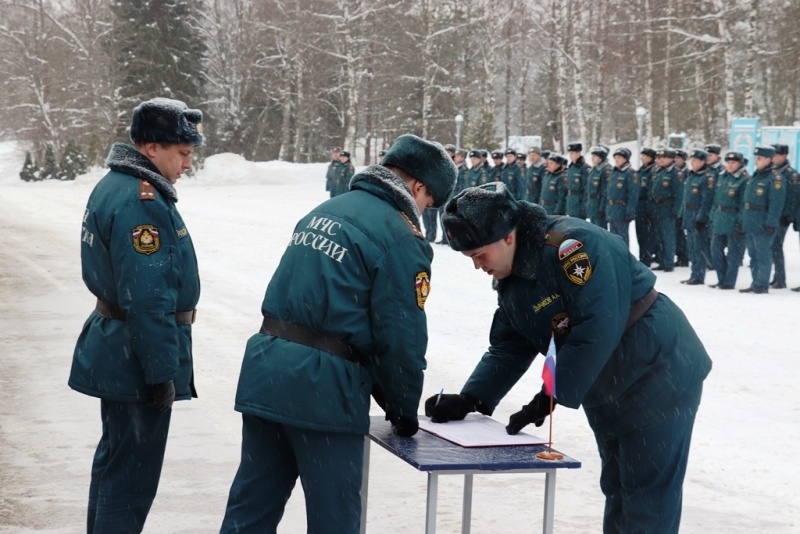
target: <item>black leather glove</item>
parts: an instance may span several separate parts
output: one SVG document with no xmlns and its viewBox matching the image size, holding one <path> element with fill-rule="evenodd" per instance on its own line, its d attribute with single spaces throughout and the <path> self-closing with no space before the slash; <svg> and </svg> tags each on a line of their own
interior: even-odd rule
<svg viewBox="0 0 800 534">
<path fill-rule="evenodd" d="M 769 226 L 765 227 L 765 234 L 769 236 L 773 235 L 775 233 L 775 229 L 772 227 Z"/>
<path fill-rule="evenodd" d="M 149 388 L 150 394 L 150 398 L 147 404 L 148 408 L 158 411 L 163 412 L 171 408 L 175 399 L 176 394 L 173 381 L 171 380 L 164 383 L 150 385 Z"/>
<path fill-rule="evenodd" d="M 707 224 L 702 222 L 696 221 L 698 222 L 695 222 L 694 226 L 697 231 L 702 231 L 706 229 L 707 228 Z"/>
<path fill-rule="evenodd" d="M 634 219 L 634 217 L 630 216 L 625 216 L 624 218 L 625 222 L 631 223 Z"/>
<path fill-rule="evenodd" d="M 409 417 L 404 417 L 387 414 L 387 419 L 391 421 L 393 433 L 396 435 L 403 437 L 411 437 L 417 433 L 419 425 L 417 416 Z"/>
<path fill-rule="evenodd" d="M 780 219 L 780 225 L 785 228 L 788 228 L 791 222 L 791 220 L 789 216 L 781 216 Z"/>
<path fill-rule="evenodd" d="M 454 420 L 461 420 L 465 418 L 467 414 L 475 411 L 479 400 L 468 394 L 448 394 L 442 395 L 440 401 L 438 393 L 427 399 L 425 403 L 425 415 L 430 417 L 432 422 L 437 423 L 443 423 Z"/>
<path fill-rule="evenodd" d="M 374 382 L 372 387 L 371 396 L 382 410 L 386 412 L 387 407 L 387 403 L 386 394 L 382 387 L 376 382 Z M 387 418 L 388 421 L 388 415 Z"/>
<path fill-rule="evenodd" d="M 734 228 L 736 234 L 741 234 L 743 233 L 743 229 L 741 224 L 740 223 L 736 223 Z"/>
<path fill-rule="evenodd" d="M 550 397 L 543 392 L 539 392 L 530 403 L 526 405 L 518 412 L 511 415 L 508 426 L 506 427 L 507 433 L 513 435 L 518 433 L 523 428 L 530 423 L 535 424 L 538 428 L 542 425 L 545 419 L 550 413 Z"/>
</svg>

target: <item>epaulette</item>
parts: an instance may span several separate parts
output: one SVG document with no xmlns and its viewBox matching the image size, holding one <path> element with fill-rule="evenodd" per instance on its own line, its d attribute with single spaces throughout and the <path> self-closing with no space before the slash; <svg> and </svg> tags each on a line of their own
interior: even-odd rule
<svg viewBox="0 0 800 534">
<path fill-rule="evenodd" d="M 552 246 L 557 247 L 563 242 L 566 237 L 566 233 L 555 231 L 551 231 L 545 234 L 545 245 L 549 245 Z"/>
<path fill-rule="evenodd" d="M 409 226 L 415 236 L 421 239 L 424 239 L 424 236 L 420 230 L 416 226 L 410 218 L 404 213 L 404 212 L 400 211 L 398 212 Z"/>
<path fill-rule="evenodd" d="M 140 195 L 139 200 L 144 201 L 150 201 L 155 200 L 155 191 L 153 185 L 146 180 L 142 179 L 140 181 Z"/>
</svg>

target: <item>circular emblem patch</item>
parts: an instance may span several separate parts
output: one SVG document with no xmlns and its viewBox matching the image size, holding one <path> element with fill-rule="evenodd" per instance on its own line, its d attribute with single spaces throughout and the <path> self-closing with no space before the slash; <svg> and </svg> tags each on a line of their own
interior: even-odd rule
<svg viewBox="0 0 800 534">
<path fill-rule="evenodd" d="M 554 315 L 551 321 L 552 330 L 558 334 L 565 335 L 569 333 L 571 328 L 570 318 L 566 312 L 561 312 L 555 315 Z"/>
</svg>

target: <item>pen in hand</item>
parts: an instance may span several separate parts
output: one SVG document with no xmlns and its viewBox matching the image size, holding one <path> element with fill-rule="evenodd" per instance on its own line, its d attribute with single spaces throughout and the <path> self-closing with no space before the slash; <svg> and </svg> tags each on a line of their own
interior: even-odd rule
<svg viewBox="0 0 800 534">
<path fill-rule="evenodd" d="M 440 393 L 439 393 L 436 401 L 436 405 L 438 405 L 442 397 L 443 393 L 443 388 L 441 388 Z"/>
</svg>

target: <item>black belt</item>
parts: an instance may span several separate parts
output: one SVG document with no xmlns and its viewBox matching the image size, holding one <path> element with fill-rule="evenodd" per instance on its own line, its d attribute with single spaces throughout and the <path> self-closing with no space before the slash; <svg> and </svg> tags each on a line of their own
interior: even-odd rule
<svg viewBox="0 0 800 534">
<path fill-rule="evenodd" d="M 591 194 L 590 193 L 589 198 L 594 199 L 596 199 L 601 198 L 601 195 L 597 194 Z"/>
<path fill-rule="evenodd" d="M 625 327 L 625 331 L 629 330 L 650 308 L 657 299 L 659 294 L 654 288 L 641 299 L 634 303 L 629 312 Z"/>
<path fill-rule="evenodd" d="M 659 204 L 674 200 L 674 197 L 664 197 L 666 198 L 661 198 L 655 199 L 654 197 L 653 201 L 654 203 Z"/>
<path fill-rule="evenodd" d="M 694 209 L 698 209 L 700 208 L 700 204 L 685 204 L 686 209 L 687 208 Z"/>
<path fill-rule="evenodd" d="M 101 316 L 113 320 L 125 321 L 126 319 L 124 312 L 117 307 L 108 303 L 98 299 L 96 305 L 95 311 Z M 175 312 L 176 325 L 190 325 L 194 323 L 196 318 L 196 309 L 180 312 Z"/>
<path fill-rule="evenodd" d="M 568 196 L 573 196 L 582 195 L 584 191 L 580 190 L 568 190 Z"/>
<path fill-rule="evenodd" d="M 542 200 L 541 203 L 541 205 L 555 205 L 556 203 L 556 201 Z"/>
<path fill-rule="evenodd" d="M 768 211 L 768 208 L 764 206 L 756 205 L 752 205 L 748 203 L 745 203 L 744 206 L 745 210 L 762 211 Z"/>
<path fill-rule="evenodd" d="M 739 209 L 735 207 L 728 207 L 718 206 L 719 211 L 726 212 L 739 212 Z"/>
<path fill-rule="evenodd" d="M 355 348 L 337 338 L 302 325 L 285 321 L 270 317 L 264 317 L 261 328 L 260 333 L 281 338 L 335 355 L 352 362 L 359 363 L 363 362 Z"/>
<path fill-rule="evenodd" d="M 624 200 L 608 200 L 608 204 L 611 205 L 626 205 L 628 201 Z"/>
</svg>

